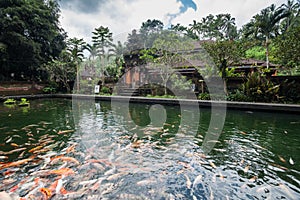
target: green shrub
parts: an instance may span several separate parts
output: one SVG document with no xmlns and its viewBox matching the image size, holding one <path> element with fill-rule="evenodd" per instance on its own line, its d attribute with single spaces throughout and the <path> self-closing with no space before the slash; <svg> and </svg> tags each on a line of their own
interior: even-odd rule
<svg viewBox="0 0 300 200">
<path fill-rule="evenodd" d="M 176 98 L 176 96 L 170 95 L 154 95 L 154 96 L 149 94 L 145 97 L 152 98 L 168 98 L 172 99 Z"/>
<path fill-rule="evenodd" d="M 297 81 L 288 82 L 288 80 L 287 80 L 282 83 L 281 82 L 280 93 L 280 102 L 283 103 L 300 103 L 300 83 L 296 82 Z"/>
<path fill-rule="evenodd" d="M 199 93 L 198 99 L 203 100 L 211 100 L 210 95 L 209 93 L 201 93 L 200 95 Z"/>
<path fill-rule="evenodd" d="M 103 94 L 111 94 L 111 92 L 110 88 L 109 88 L 105 86 L 102 87 L 100 92 Z"/>
<path fill-rule="evenodd" d="M 244 93 L 239 90 L 238 91 L 237 89 L 235 93 L 231 93 L 225 98 L 229 101 L 239 101 L 244 102 L 251 101 L 251 99 L 244 94 Z"/>
<path fill-rule="evenodd" d="M 280 85 L 275 85 L 269 80 L 264 76 L 257 72 L 256 72 L 249 75 L 247 81 L 242 86 L 242 90 L 244 95 L 248 97 L 250 101 L 259 102 L 277 102 L 279 98 L 279 93 Z"/>
<path fill-rule="evenodd" d="M 47 94 L 52 94 L 56 92 L 56 88 L 55 88 L 51 86 L 48 86 L 43 88 L 43 92 Z"/>
</svg>

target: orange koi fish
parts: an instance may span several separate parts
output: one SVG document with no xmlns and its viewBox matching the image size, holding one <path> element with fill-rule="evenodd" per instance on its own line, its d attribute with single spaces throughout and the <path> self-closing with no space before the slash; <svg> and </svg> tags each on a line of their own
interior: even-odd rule
<svg viewBox="0 0 300 200">
<path fill-rule="evenodd" d="M 278 157 L 280 160 L 282 162 L 286 163 L 286 161 L 282 156 L 278 155 Z"/>
<path fill-rule="evenodd" d="M 65 130 L 63 131 L 59 131 L 58 134 L 65 134 L 70 133 L 75 131 L 73 130 Z"/>
<path fill-rule="evenodd" d="M 213 167 L 215 170 L 217 168 L 215 164 L 211 161 L 210 163 L 211 167 Z"/>
<path fill-rule="evenodd" d="M 50 171 L 49 174 L 64 175 L 70 175 L 75 174 L 74 170 L 73 170 L 69 168 L 61 168 L 63 169 L 54 170 Z"/>
<path fill-rule="evenodd" d="M 24 148 L 14 149 L 13 150 L 6 152 L 0 151 L 0 154 L 4 155 L 8 155 L 13 153 L 22 151 L 28 149 L 26 147 L 22 147 Z"/>
<path fill-rule="evenodd" d="M 44 195 L 44 199 L 48 200 L 52 195 L 52 193 L 49 189 L 45 188 L 40 188 L 40 190 L 43 194 Z"/>
<path fill-rule="evenodd" d="M 26 159 L 19 160 L 15 162 L 12 162 L 0 165 L 0 170 L 11 167 L 14 167 L 28 163 L 28 162 L 33 160 L 35 156 L 32 156 Z"/>
<path fill-rule="evenodd" d="M 15 143 L 11 143 L 10 145 L 14 147 L 19 147 L 19 145 Z"/>
<path fill-rule="evenodd" d="M 75 150 L 76 144 L 73 144 L 73 145 L 69 147 L 66 149 L 66 153 L 70 153 L 73 152 L 74 154 Z"/>
<path fill-rule="evenodd" d="M 76 164 L 77 165 L 79 165 L 80 164 L 78 160 L 72 157 L 58 156 L 60 157 L 57 157 L 53 158 L 51 162 L 52 164 L 60 160 L 68 162 L 72 162 Z"/>
<path fill-rule="evenodd" d="M 34 153 L 32 152 L 39 150 L 43 148 L 43 146 L 38 146 L 36 147 L 35 147 L 29 150 L 30 153 Z"/>
</svg>

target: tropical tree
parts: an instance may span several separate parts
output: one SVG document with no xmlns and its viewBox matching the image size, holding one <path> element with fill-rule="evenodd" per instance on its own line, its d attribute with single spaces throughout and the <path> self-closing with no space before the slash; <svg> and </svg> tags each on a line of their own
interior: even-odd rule
<svg viewBox="0 0 300 200">
<path fill-rule="evenodd" d="M 149 34 L 156 33 L 158 33 L 163 30 L 164 24 L 160 20 L 154 19 L 152 20 L 148 19 L 147 21 L 142 23 L 142 25 L 140 29 L 140 32 L 142 35 L 149 36 Z"/>
<path fill-rule="evenodd" d="M 199 39 L 199 38 L 196 33 L 193 32 L 193 30 L 178 23 L 179 24 L 174 25 L 170 25 L 172 26 L 168 29 L 176 32 L 177 32 L 192 39 L 196 39 L 195 40 Z"/>
<path fill-rule="evenodd" d="M 76 88 L 77 92 L 78 92 L 80 88 L 79 79 L 79 72 L 80 64 L 82 61 L 84 57 L 84 56 L 83 52 L 86 46 L 86 45 L 85 41 L 81 38 L 81 39 L 76 38 L 72 38 L 68 40 L 67 45 L 67 51 L 70 53 L 72 62 L 74 62 L 75 63 L 77 76 L 76 77 Z"/>
<path fill-rule="evenodd" d="M 76 76 L 76 64 L 73 59 L 71 53 L 67 51 L 62 51 L 61 55 L 57 58 L 50 61 L 44 64 L 41 68 L 41 70 L 45 71 L 48 75 L 49 81 L 52 82 L 58 83 L 60 84 L 66 89 L 67 93 L 70 93 L 71 89 L 70 87 L 70 83 L 74 81 Z"/>
<path fill-rule="evenodd" d="M 218 26 L 222 29 L 220 30 L 221 36 L 221 38 L 224 39 L 228 39 L 232 40 L 236 38 L 237 38 L 238 34 L 237 33 L 237 28 L 235 24 L 235 18 L 233 17 L 229 14 L 219 14 L 221 15 L 217 15 L 217 17 L 216 21 L 218 22 Z"/>
<path fill-rule="evenodd" d="M 265 48 L 262 46 L 254 46 L 252 47 L 245 52 L 245 57 L 247 58 L 251 58 L 259 60 L 264 60 L 265 58 Z"/>
<path fill-rule="evenodd" d="M 142 25 L 140 29 L 140 33 L 142 38 L 142 40 L 144 44 L 143 48 L 151 48 L 155 39 L 159 33 L 163 30 L 164 24 L 160 20 L 154 19 L 152 20 L 148 19 L 147 21 L 142 23 Z"/>
<path fill-rule="evenodd" d="M 288 0 L 286 4 L 282 4 L 281 8 L 283 8 L 285 13 L 287 14 L 287 17 L 283 20 L 281 24 L 282 24 L 283 31 L 287 31 L 290 26 L 295 26 L 300 25 L 299 15 L 300 13 L 299 9 L 300 7 L 300 2 L 294 2 L 294 0 Z"/>
<path fill-rule="evenodd" d="M 244 52 L 241 47 L 241 43 L 236 41 L 238 35 L 237 28 L 235 24 L 235 18 L 228 14 L 219 14 L 215 16 L 211 14 L 201 19 L 203 20 L 199 22 L 193 21 L 193 24 L 190 24 L 191 29 L 198 35 L 200 39 L 205 40 L 210 40 L 203 43 L 204 48 L 209 54 L 213 59 L 214 63 L 219 66 L 219 70 L 224 82 L 224 91 L 227 95 L 227 79 L 226 75 L 228 66 L 233 63 L 237 62 L 244 56 Z M 215 71 L 212 66 L 207 66 L 207 69 L 203 72 L 211 74 Z"/>
<path fill-rule="evenodd" d="M 197 20 L 193 20 L 193 23 L 191 24 L 189 24 L 189 29 L 192 33 L 196 35 L 198 39 L 203 39 L 202 36 L 202 25 L 201 23 L 196 21 Z"/>
<path fill-rule="evenodd" d="M 141 34 L 138 33 L 136 29 L 132 30 L 131 34 L 128 34 L 127 40 L 125 44 L 126 46 L 126 51 L 130 51 L 127 53 L 134 51 L 138 50 L 138 51 L 142 49 L 143 47 L 144 49 L 144 44 Z"/>
<path fill-rule="evenodd" d="M 152 68 L 158 72 L 164 87 L 164 94 L 167 95 L 167 84 L 170 79 L 174 74 L 176 72 L 174 68 L 180 64 L 184 59 L 181 53 L 191 47 L 189 38 L 184 38 L 172 31 L 164 31 L 159 37 L 155 39 L 154 43 L 152 48 L 142 50 L 141 53 L 142 54 L 140 58 L 146 62 L 148 67 Z"/>
<path fill-rule="evenodd" d="M 275 47 L 275 54 L 279 59 L 282 65 L 291 68 L 300 67 L 300 59 L 299 55 L 300 49 L 300 26 L 296 26 L 298 27 L 291 27 L 282 35 L 275 39 L 274 43 Z"/>
<path fill-rule="evenodd" d="M 93 31 L 92 41 L 97 50 L 97 58 L 96 65 L 99 71 L 101 78 L 102 85 L 104 86 L 105 82 L 105 77 L 109 75 L 108 74 L 107 70 L 108 64 L 111 60 L 111 58 L 114 54 L 112 33 L 110 31 L 108 27 L 99 26 L 101 27 L 97 28 L 96 28 L 94 32 Z"/>
<path fill-rule="evenodd" d="M 115 57 L 115 62 L 118 68 L 122 67 L 124 62 L 124 58 L 123 56 L 126 50 L 126 49 L 121 42 L 122 41 L 118 41 L 116 45 L 114 45 L 114 50 L 113 50 Z"/>
<path fill-rule="evenodd" d="M 38 67 L 54 58 L 57 58 L 65 47 L 65 42 L 66 34 L 59 26 L 59 16 L 60 10 L 57 1 L 51 0 L 44 1 L 28 0 L 17 0 L 13 1 L 0 1 L 0 43 L 2 47 L 0 58 L 0 67 L 1 73 L 6 77 L 10 77 L 11 72 L 15 74 L 14 78 L 19 79 L 25 78 L 26 79 L 43 78 L 39 72 Z"/>
<path fill-rule="evenodd" d="M 235 24 L 235 18 L 234 18 L 229 14 L 219 14 L 215 16 L 211 14 L 201 19 L 203 20 L 199 22 L 193 21 L 193 24 L 190 24 L 190 30 L 195 34 L 201 39 L 215 40 L 226 39 L 235 39 L 237 36 L 237 28 Z"/>
<path fill-rule="evenodd" d="M 112 52 L 111 57 L 107 66 L 107 72 L 109 76 L 116 78 L 118 78 L 121 73 L 121 71 L 123 67 L 124 62 L 124 58 L 123 56 L 125 52 L 126 49 L 125 48 L 121 42 L 122 41 L 118 41 L 116 45 L 115 43 L 112 47 L 111 52 Z"/>
<path fill-rule="evenodd" d="M 228 66 L 229 66 L 235 63 L 239 62 L 240 59 L 244 57 L 245 53 L 245 46 L 240 41 L 232 40 L 220 40 L 216 41 L 212 41 L 204 43 L 203 44 L 205 49 L 209 54 L 212 58 L 214 62 L 218 67 L 219 65 L 219 69 L 222 79 L 223 77 L 224 89 L 225 94 L 228 94 L 227 85 L 227 71 L 226 73 Z"/>
<path fill-rule="evenodd" d="M 98 52 L 98 47 L 94 44 L 87 44 L 85 48 L 86 48 L 86 49 L 89 53 L 89 59 L 91 60 L 95 60 L 96 56 L 97 58 Z"/>
<path fill-rule="evenodd" d="M 262 10 L 259 14 L 255 15 L 251 21 L 242 28 L 245 30 L 243 30 L 245 38 L 246 38 L 252 35 L 255 38 L 262 40 L 264 40 L 266 51 L 266 63 L 268 69 L 269 67 L 269 51 L 270 39 L 275 37 L 279 35 L 280 34 L 279 29 L 279 24 L 280 20 L 281 20 L 289 15 L 282 7 L 278 8 L 273 4 L 272 5 Z"/>
<path fill-rule="evenodd" d="M 112 34 L 110 31 L 108 27 L 99 26 L 101 27 L 94 29 L 96 30 L 92 32 L 93 34 L 92 39 L 93 45 L 97 47 L 98 51 L 98 56 L 102 56 L 105 55 L 106 51 L 112 46 L 113 42 Z"/>
</svg>

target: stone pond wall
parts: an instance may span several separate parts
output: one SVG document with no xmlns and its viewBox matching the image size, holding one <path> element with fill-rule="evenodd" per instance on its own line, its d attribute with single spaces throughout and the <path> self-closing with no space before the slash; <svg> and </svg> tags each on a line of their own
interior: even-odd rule
<svg viewBox="0 0 300 200">
<path fill-rule="evenodd" d="M 44 83 L 26 82 L 0 82 L 0 96 L 19 95 L 25 95 L 38 94 L 42 94 L 43 92 L 43 88 L 44 88 L 46 84 Z"/>
</svg>

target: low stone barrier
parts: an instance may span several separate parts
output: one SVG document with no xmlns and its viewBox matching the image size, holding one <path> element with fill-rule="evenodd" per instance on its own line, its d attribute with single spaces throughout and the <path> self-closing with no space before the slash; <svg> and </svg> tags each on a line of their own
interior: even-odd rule
<svg viewBox="0 0 300 200">
<path fill-rule="evenodd" d="M 194 105 L 194 101 L 198 102 L 199 107 L 210 108 L 212 103 L 217 107 L 220 106 L 226 106 L 230 110 L 236 110 L 257 111 L 271 112 L 282 113 L 289 113 L 300 114 L 300 104 L 286 104 L 264 103 L 244 102 L 222 101 L 214 101 L 196 100 L 180 99 L 180 105 Z M 4 101 L 8 98 L 20 99 L 23 98 L 29 99 L 52 98 L 65 98 L 70 99 L 74 98 L 83 100 L 86 99 L 88 100 L 93 99 L 96 101 L 110 101 L 113 99 L 122 102 L 122 101 L 126 102 L 129 98 L 131 103 L 139 103 L 156 104 L 179 105 L 179 99 L 155 98 L 137 97 L 115 96 L 107 96 L 91 95 L 69 94 L 41 94 L 39 95 L 24 95 L 10 96 L 0 97 L 0 101 Z"/>
</svg>

